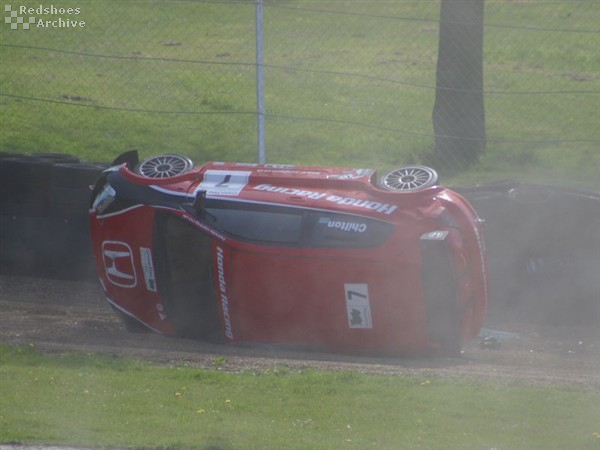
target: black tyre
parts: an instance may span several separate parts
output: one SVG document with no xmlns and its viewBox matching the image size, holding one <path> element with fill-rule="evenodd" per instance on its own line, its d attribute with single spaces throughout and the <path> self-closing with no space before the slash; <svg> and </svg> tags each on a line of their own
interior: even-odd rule
<svg viewBox="0 0 600 450">
<path fill-rule="evenodd" d="M 2 183 L 7 182 L 23 184 L 33 182 L 39 183 L 42 178 L 46 182 L 52 165 L 51 161 L 41 158 L 25 155 L 7 156 L 0 159 L 0 169 L 2 173 Z"/>
<path fill-rule="evenodd" d="M 91 191 L 88 187 L 73 188 L 51 187 L 51 198 L 48 209 L 48 216 L 62 218 L 69 221 L 76 220 L 84 221 L 88 217 Z"/>
<path fill-rule="evenodd" d="M 104 167 L 96 164 L 66 163 L 68 164 L 55 164 L 52 168 L 52 180 L 50 190 L 50 197 L 48 207 L 48 215 L 52 217 L 59 217 L 68 220 L 85 220 L 88 214 L 91 189 Z"/>
<path fill-rule="evenodd" d="M 48 187 L 51 174 L 52 163 L 44 159 L 23 155 L 0 158 L 0 212 L 7 215 L 24 214 L 30 216 L 43 216 L 46 212 L 48 200 Z"/>
<path fill-rule="evenodd" d="M 0 159 L 5 158 L 16 158 L 24 156 L 29 156 L 27 155 L 22 153 L 10 151 L 4 151 L 0 152 Z"/>
<path fill-rule="evenodd" d="M 80 162 L 79 158 L 73 155 L 66 154 L 60 153 L 37 153 L 32 155 L 39 159 L 46 160 L 54 164 L 75 164 Z"/>
<path fill-rule="evenodd" d="M 58 164 L 54 164 L 52 168 L 52 185 L 57 187 L 70 188 L 88 188 L 95 183 L 97 178 L 105 167 L 101 164 L 69 163 L 62 163 Z"/>
</svg>

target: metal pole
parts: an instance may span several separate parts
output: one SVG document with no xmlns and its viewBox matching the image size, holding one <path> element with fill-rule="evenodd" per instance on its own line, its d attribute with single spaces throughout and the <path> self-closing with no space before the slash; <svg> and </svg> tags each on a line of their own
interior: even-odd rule
<svg viewBox="0 0 600 450">
<path fill-rule="evenodd" d="M 265 133 L 264 112 L 264 84 L 263 61 L 263 12 L 262 8 L 263 4 L 263 0 L 256 0 L 256 67 L 257 89 L 257 128 L 258 162 L 262 164 L 266 163 Z"/>
</svg>

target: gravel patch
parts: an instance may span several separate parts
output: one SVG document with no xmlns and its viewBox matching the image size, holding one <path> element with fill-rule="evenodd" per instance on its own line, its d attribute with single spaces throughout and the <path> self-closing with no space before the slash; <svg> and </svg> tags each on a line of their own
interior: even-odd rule
<svg viewBox="0 0 600 450">
<path fill-rule="evenodd" d="M 232 346 L 212 344 L 151 334 L 127 333 L 105 300 L 98 283 L 0 275 L 0 342 L 18 345 L 34 345 L 42 351 L 53 352 L 79 351 L 137 358 L 164 364 L 185 365 L 233 371 L 262 371 L 283 365 L 295 371 L 308 367 L 320 370 L 349 370 L 367 374 L 406 375 L 447 377 L 472 380 L 489 380 L 501 383 L 565 384 L 580 386 L 585 389 L 600 389 L 600 326 L 551 326 L 534 323 L 520 323 L 513 318 L 506 317 L 486 324 L 489 329 L 513 333 L 501 338 L 498 346 L 481 346 L 479 340 L 469 343 L 460 358 L 396 358 L 348 355 L 304 351 L 276 346 Z"/>
</svg>

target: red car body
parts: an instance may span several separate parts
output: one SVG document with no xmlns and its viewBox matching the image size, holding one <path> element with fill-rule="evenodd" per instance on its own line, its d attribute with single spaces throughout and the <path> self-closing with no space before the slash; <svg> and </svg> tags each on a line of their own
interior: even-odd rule
<svg viewBox="0 0 600 450">
<path fill-rule="evenodd" d="M 338 352 L 394 355 L 424 353 L 456 353 L 466 341 L 477 336 L 484 319 L 487 304 L 486 265 L 481 222 L 468 201 L 450 189 L 437 185 L 435 171 L 421 166 L 400 169 L 381 178 L 372 170 L 211 162 L 195 167 L 185 158 L 170 154 L 137 163 L 137 154 L 131 152 L 117 159 L 114 167 L 105 171 L 94 188 L 90 213 L 93 246 L 99 278 L 109 302 L 130 328 L 147 328 L 163 334 L 227 343 L 286 344 Z"/>
</svg>

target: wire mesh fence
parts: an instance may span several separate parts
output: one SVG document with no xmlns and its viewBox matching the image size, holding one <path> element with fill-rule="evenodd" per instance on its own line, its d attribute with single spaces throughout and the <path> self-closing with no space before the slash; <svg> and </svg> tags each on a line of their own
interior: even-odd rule
<svg viewBox="0 0 600 450">
<path fill-rule="evenodd" d="M 7 6 L 1 34 L 0 103 L 3 151 L 78 153 L 91 162 L 131 148 L 138 148 L 145 155 L 175 151 L 192 156 L 196 161 L 229 159 L 250 162 L 257 160 L 257 4 L 253 1 L 138 1 L 122 2 L 108 1 L 55 2 L 48 6 L 28 1 Z M 265 142 L 268 163 L 312 163 L 378 167 L 425 162 L 440 170 L 474 166 L 460 153 L 441 153 L 435 149 L 440 133 L 431 120 L 439 89 L 440 30 L 451 22 L 441 20 L 441 2 L 368 1 L 265 1 L 262 6 Z M 481 172 L 492 171 L 496 176 L 522 169 L 552 173 L 558 169 L 598 180 L 600 132 L 600 62 L 596 52 L 600 45 L 600 3 L 589 1 L 528 2 L 488 0 L 482 10 L 482 90 L 485 109 L 476 116 L 485 121 L 485 133 L 465 137 L 479 142 L 475 167 Z M 461 61 L 470 42 L 467 37 L 447 49 L 450 61 Z M 455 102 L 443 113 L 453 118 L 465 115 L 465 106 Z M 470 26 L 474 18 L 450 18 L 454 27 Z M 463 79 L 446 89 L 469 95 Z M 468 66 L 461 76 L 470 77 L 478 68 Z M 447 5 L 466 2 L 444 0 Z"/>
</svg>

